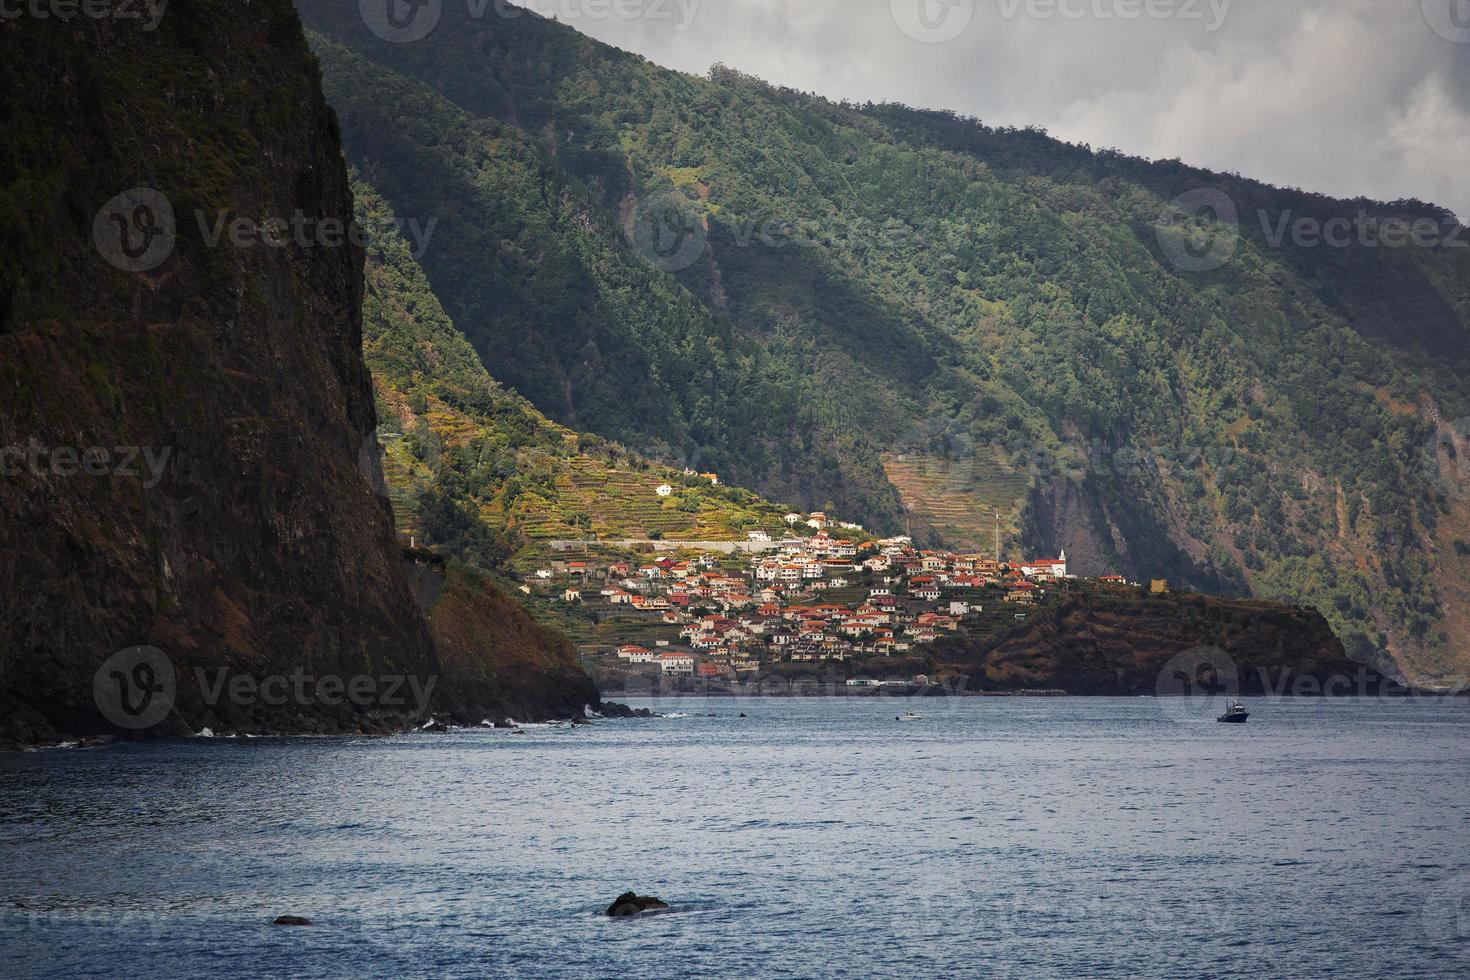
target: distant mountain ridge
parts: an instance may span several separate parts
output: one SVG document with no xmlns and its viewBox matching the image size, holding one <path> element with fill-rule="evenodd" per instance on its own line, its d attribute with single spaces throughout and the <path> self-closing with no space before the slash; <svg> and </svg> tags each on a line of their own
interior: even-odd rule
<svg viewBox="0 0 1470 980">
<path fill-rule="evenodd" d="M 557 421 L 671 461 L 697 458 L 732 481 L 806 507 L 830 503 L 874 528 L 974 538 L 1000 511 L 1009 551 L 1067 551 L 1081 571 L 1161 578 L 1209 591 L 1319 606 L 1354 655 L 1429 681 L 1470 670 L 1470 506 L 1462 463 L 1470 413 L 1470 255 L 1454 247 L 1326 247 L 1271 235 L 1300 218 L 1424 219 L 1454 233 L 1446 212 L 1418 202 L 1344 202 L 1187 167 L 1067 146 L 1034 131 L 995 130 L 943 113 L 833 103 L 717 67 L 706 80 L 664 70 L 534 15 L 474 18 L 448 4 L 435 31 L 415 43 L 383 43 L 348 5 L 302 0 L 351 160 L 399 213 L 444 222 L 421 263 L 437 296 L 491 373 Z M 1239 214 L 1238 235 L 1196 205 L 1224 200 Z"/>
</svg>

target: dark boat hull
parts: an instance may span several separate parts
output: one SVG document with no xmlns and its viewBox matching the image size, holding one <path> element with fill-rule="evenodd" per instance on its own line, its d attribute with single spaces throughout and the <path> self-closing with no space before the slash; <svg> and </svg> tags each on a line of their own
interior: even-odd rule
<svg viewBox="0 0 1470 980">
<path fill-rule="evenodd" d="M 1242 724 L 1246 723 L 1249 717 L 1249 713 L 1243 713 L 1239 714 L 1223 715 L 1216 720 L 1221 723 L 1234 724 Z"/>
</svg>

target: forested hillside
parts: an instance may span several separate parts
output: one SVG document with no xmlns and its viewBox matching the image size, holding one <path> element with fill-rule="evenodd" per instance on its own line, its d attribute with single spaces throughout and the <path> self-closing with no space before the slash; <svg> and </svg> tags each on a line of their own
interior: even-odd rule
<svg viewBox="0 0 1470 980">
<path fill-rule="evenodd" d="M 743 540 L 749 530 L 783 531 L 785 510 L 741 488 L 712 484 L 708 478 L 657 464 L 616 443 L 559 426 L 491 378 L 471 346 L 447 316 L 414 257 L 413 227 L 397 216 L 373 187 L 359 179 L 354 184 L 358 215 L 365 232 L 367 264 L 364 310 L 364 355 L 374 377 L 386 485 L 401 532 L 486 569 L 497 569 L 523 548 L 544 539 L 665 537 L 683 540 Z M 367 458 L 363 463 L 370 472 L 377 461 Z"/>
<path fill-rule="evenodd" d="M 875 527 L 974 537 L 998 511 L 1029 552 L 1066 548 L 1077 570 L 1166 578 L 1206 590 L 1306 602 L 1322 608 L 1354 657 L 1391 657 L 1416 679 L 1445 679 L 1469 665 L 1470 513 L 1457 420 L 1470 414 L 1470 249 L 1273 244 L 1271 230 L 1302 216 L 1448 219 L 1428 204 L 1340 202 L 1166 163 L 1148 163 L 934 112 L 832 103 L 717 67 L 704 79 L 668 71 L 535 16 L 473 18 L 449 4 L 436 31 L 417 43 L 387 44 L 366 29 L 352 5 L 302 0 L 351 160 L 400 215 L 441 222 L 420 262 L 434 292 L 490 373 L 559 422 L 811 507 L 828 502 Z M 1224 193 L 1241 215 L 1239 240 L 1169 203 L 1203 187 Z"/>
</svg>

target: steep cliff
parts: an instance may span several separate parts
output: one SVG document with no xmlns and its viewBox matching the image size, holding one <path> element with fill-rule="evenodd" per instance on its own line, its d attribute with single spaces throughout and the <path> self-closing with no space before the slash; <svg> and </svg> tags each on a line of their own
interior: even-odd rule
<svg viewBox="0 0 1470 980">
<path fill-rule="evenodd" d="M 481 573 L 459 564 L 449 567 L 444 589 L 431 617 L 431 627 L 451 693 L 444 705 L 459 723 L 474 725 L 486 719 L 486 705 L 494 705 L 498 715 L 522 719 L 580 716 L 584 705 L 597 705 L 600 700 L 595 684 L 577 663 L 570 641 L 532 620 L 518 604 Z"/>
<path fill-rule="evenodd" d="M 0 610 L 0 736 L 17 740 L 121 730 L 175 733 L 209 724 L 277 731 L 379 730 L 400 726 L 425 706 L 406 696 L 412 678 L 426 697 L 443 678 L 427 623 L 409 588 L 372 449 L 376 422 L 369 375 L 361 356 L 363 252 L 350 230 L 353 203 L 336 127 L 294 9 L 286 0 L 195 0 L 170 4 L 158 20 L 22 18 L 0 21 L 0 85 L 13 96 L 0 105 L 0 250 Z M 525 615 L 504 603 L 477 625 L 492 630 Z M 322 678 L 361 682 L 357 698 L 316 686 Z M 149 700 L 171 702 L 172 710 L 145 726 Z M 273 676 L 294 680 L 283 694 L 255 686 Z M 435 697 L 466 700 L 441 684 Z M 107 700 L 115 684 L 125 712 Z"/>
</svg>

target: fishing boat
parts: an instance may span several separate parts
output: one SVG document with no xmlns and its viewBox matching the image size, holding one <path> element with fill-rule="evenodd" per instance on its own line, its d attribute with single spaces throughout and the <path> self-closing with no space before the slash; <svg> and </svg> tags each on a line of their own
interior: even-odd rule
<svg viewBox="0 0 1470 980">
<path fill-rule="evenodd" d="M 1243 724 L 1249 719 L 1249 713 L 1239 700 L 1235 699 L 1231 701 L 1225 713 L 1216 718 L 1218 722 L 1223 723 Z"/>
<path fill-rule="evenodd" d="M 902 722 L 908 722 L 921 720 L 922 716 L 914 712 L 910 711 L 896 717 L 895 720 Z"/>
</svg>

